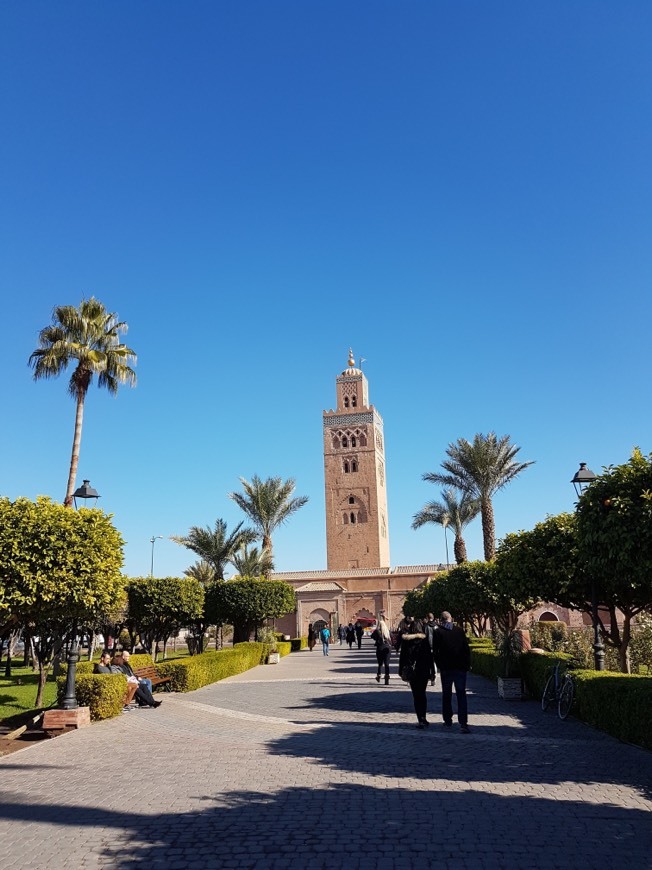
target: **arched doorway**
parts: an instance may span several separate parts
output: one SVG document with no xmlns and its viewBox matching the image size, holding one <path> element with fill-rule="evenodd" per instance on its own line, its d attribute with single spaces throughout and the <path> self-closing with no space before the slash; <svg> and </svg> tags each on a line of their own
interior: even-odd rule
<svg viewBox="0 0 652 870">
<path fill-rule="evenodd" d="M 559 620 L 558 616 L 554 613 L 550 611 L 545 611 L 539 616 L 538 621 L 543 622 L 558 622 Z"/>
<path fill-rule="evenodd" d="M 312 611 L 307 622 L 312 623 L 314 632 L 317 635 L 322 628 L 329 623 L 330 616 L 329 612 L 321 608 L 319 608 Z"/>
</svg>

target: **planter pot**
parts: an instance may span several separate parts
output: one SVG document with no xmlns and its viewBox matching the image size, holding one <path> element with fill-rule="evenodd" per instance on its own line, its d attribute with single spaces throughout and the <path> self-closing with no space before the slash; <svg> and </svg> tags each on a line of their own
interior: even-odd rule
<svg viewBox="0 0 652 870">
<path fill-rule="evenodd" d="M 522 700 L 522 682 L 520 677 L 498 677 L 498 693 L 499 697 L 508 700 Z"/>
<path fill-rule="evenodd" d="M 278 664 L 280 661 L 280 652 L 272 652 L 268 654 L 267 664 Z"/>
</svg>

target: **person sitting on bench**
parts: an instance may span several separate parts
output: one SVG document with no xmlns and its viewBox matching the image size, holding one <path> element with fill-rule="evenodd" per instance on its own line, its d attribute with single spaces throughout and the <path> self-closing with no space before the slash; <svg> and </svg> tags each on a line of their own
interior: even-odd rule
<svg viewBox="0 0 652 870">
<path fill-rule="evenodd" d="M 148 689 L 150 693 L 153 693 L 153 689 L 152 682 L 149 678 L 137 676 L 134 672 L 129 663 L 130 653 L 126 650 L 122 650 L 122 663 L 121 668 L 127 677 L 136 677 L 140 685 L 144 685 Z"/>
<path fill-rule="evenodd" d="M 149 688 L 136 677 L 129 665 L 125 665 L 122 652 L 116 652 L 113 657 L 113 662 L 111 666 L 111 673 L 122 673 L 127 677 L 127 681 L 131 683 L 137 683 L 137 687 L 134 696 L 137 701 L 139 706 L 145 706 L 155 708 L 159 707 L 162 702 L 155 700 Z"/>
</svg>

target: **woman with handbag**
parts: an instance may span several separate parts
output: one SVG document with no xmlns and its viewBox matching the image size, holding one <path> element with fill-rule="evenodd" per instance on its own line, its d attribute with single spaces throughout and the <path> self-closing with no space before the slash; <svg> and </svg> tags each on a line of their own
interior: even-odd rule
<svg viewBox="0 0 652 870">
<path fill-rule="evenodd" d="M 409 683 L 413 697 L 414 707 L 418 722 L 417 726 L 420 730 L 428 727 L 426 689 L 429 680 L 433 686 L 436 673 L 433 656 L 421 622 L 416 619 L 410 626 L 410 631 L 402 634 L 401 641 L 399 663 L 399 674 L 404 681 Z"/>
</svg>

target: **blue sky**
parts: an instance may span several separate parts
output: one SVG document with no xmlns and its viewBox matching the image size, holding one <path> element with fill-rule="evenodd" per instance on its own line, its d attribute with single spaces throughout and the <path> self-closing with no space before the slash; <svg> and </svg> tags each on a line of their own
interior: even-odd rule
<svg viewBox="0 0 652 870">
<path fill-rule="evenodd" d="M 231 527 L 243 517 L 226 495 L 251 475 L 293 477 L 310 502 L 274 537 L 277 570 L 323 569 L 326 565 L 321 412 L 335 403 L 335 376 L 345 367 L 349 345 L 364 358 L 371 400 L 384 418 L 392 564 L 418 564 L 445 560 L 441 529 L 410 530 L 412 515 L 439 491 L 420 476 L 439 467 L 449 442 L 481 432 L 509 434 L 533 466 L 495 498 L 497 533 L 502 536 L 574 505 L 570 478 L 582 460 L 595 470 L 627 460 L 634 445 L 652 451 L 649 360 L 651 311 L 652 6 L 647 2 L 386 2 L 362 0 L 60 3 L 8 0 L 0 5 L 0 287 L 3 303 L 0 495 L 63 498 L 75 416 L 65 380 L 33 383 L 27 360 L 54 307 L 94 295 L 129 324 L 128 343 L 138 352 L 138 386 L 113 399 L 94 387 L 88 397 L 78 479 L 90 478 L 126 540 L 125 572 L 134 575 L 149 573 L 151 535 L 166 535 L 156 546 L 156 574 L 180 574 L 194 557 L 166 538 L 223 517 Z M 482 557 L 480 520 L 467 529 L 470 556 Z"/>
</svg>

